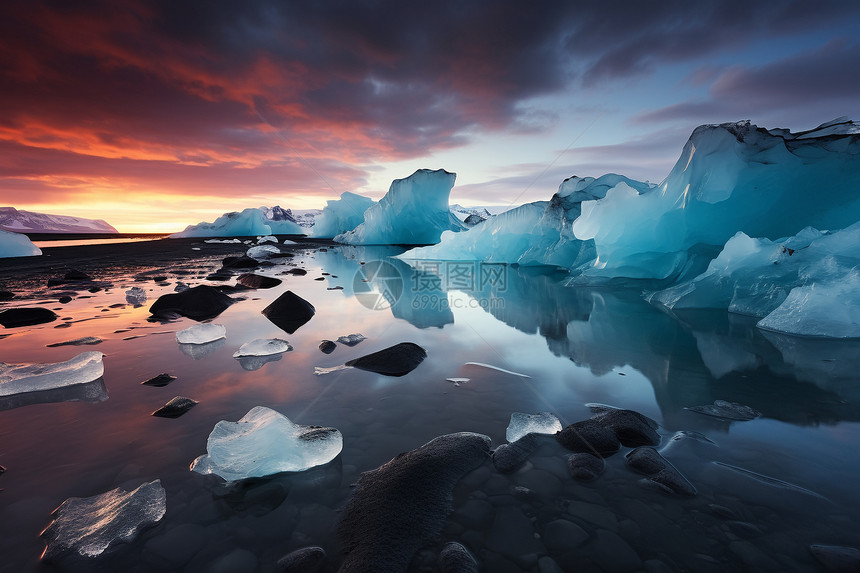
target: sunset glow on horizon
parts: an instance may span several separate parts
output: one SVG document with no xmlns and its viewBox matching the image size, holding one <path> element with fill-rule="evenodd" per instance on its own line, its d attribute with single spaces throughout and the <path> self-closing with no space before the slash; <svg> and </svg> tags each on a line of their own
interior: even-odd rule
<svg viewBox="0 0 860 573">
<path fill-rule="evenodd" d="M 422 167 L 458 173 L 451 200 L 465 205 L 506 205 L 549 199 L 564 178 L 614 172 L 655 183 L 668 174 L 690 132 L 698 125 L 748 119 L 766 128 L 808 129 L 842 115 L 860 120 L 860 43 L 856 38 L 860 4 L 840 2 L 782 2 L 759 5 L 725 0 L 696 3 L 645 3 L 549 2 L 527 7 L 513 2 L 438 3 L 433 6 L 391 2 L 316 3 L 309 6 L 260 0 L 244 3 L 122 0 L 73 3 L 12 0 L 0 9 L 0 205 L 44 213 L 103 219 L 122 232 L 173 232 L 231 211 L 266 205 L 297 209 L 320 208 L 346 190 L 380 199 L 393 179 L 405 177 Z"/>
</svg>

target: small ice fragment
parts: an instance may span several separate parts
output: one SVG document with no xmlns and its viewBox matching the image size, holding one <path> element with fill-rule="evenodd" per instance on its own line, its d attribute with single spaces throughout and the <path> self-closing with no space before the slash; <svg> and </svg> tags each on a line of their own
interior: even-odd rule
<svg viewBox="0 0 860 573">
<path fill-rule="evenodd" d="M 223 325 L 211 323 L 200 323 L 183 330 L 176 332 L 176 341 L 181 344 L 205 344 L 226 337 L 226 329 Z"/>
<path fill-rule="evenodd" d="M 144 305 L 147 299 L 146 291 L 139 287 L 133 287 L 125 293 L 127 302 L 135 307 L 139 307 Z"/>
<path fill-rule="evenodd" d="M 261 477 L 282 472 L 297 472 L 328 463 L 341 453 L 343 442 L 342 436 L 338 429 L 296 425 L 280 413 L 265 407 L 256 406 L 237 422 L 221 421 L 216 424 L 207 441 L 207 453 L 195 459 L 191 466 L 192 471 L 204 474 L 216 474 L 228 481 L 234 481 L 254 477 Z"/>
<path fill-rule="evenodd" d="M 455 386 L 460 386 L 460 384 L 469 382 L 471 378 L 456 377 L 452 377 L 450 378 L 446 378 L 446 381 L 452 382 Z"/>
<path fill-rule="evenodd" d="M 91 497 L 66 499 L 52 514 L 54 519 L 41 533 L 47 544 L 41 558 L 45 560 L 53 560 L 68 554 L 75 554 L 88 558 L 98 557 L 117 543 L 132 541 L 140 531 L 159 522 L 166 513 L 166 493 L 159 479 L 142 485 L 130 492 L 119 488 Z"/>
<path fill-rule="evenodd" d="M 271 235 L 267 236 L 262 236 L 257 238 L 257 241 L 258 245 L 264 243 L 269 242 L 277 244 L 279 240 L 274 236 Z"/>
<path fill-rule="evenodd" d="M 86 345 L 95 345 L 104 341 L 97 337 L 84 337 L 76 339 L 57 343 L 45 345 L 48 347 L 73 346 Z"/>
<path fill-rule="evenodd" d="M 281 339 L 275 338 L 273 339 L 256 339 L 242 345 L 233 355 L 234 358 L 253 356 L 266 356 L 291 351 L 293 347 L 286 341 Z"/>
<path fill-rule="evenodd" d="M 529 414 L 516 412 L 511 415 L 511 419 L 506 431 L 506 438 L 509 444 L 530 433 L 551 434 L 555 434 L 563 429 L 561 422 L 554 414 L 547 412 L 543 412 L 536 414 Z"/>
<path fill-rule="evenodd" d="M 8 364 L 0 362 L 0 396 L 8 396 L 28 392 L 33 392 L 87 383 L 97 379 L 103 375 L 104 371 L 102 360 L 104 353 L 91 351 L 82 353 L 71 359 L 60 363 L 38 364 Z"/>
<path fill-rule="evenodd" d="M 321 367 L 314 367 L 314 374 L 318 376 L 328 374 L 334 372 L 350 369 L 352 368 L 351 366 L 341 365 L 327 368 Z"/>
<path fill-rule="evenodd" d="M 247 256 L 253 258 L 257 259 L 266 258 L 274 254 L 280 254 L 280 249 L 273 245 L 261 245 L 252 247 L 246 252 Z"/>
<path fill-rule="evenodd" d="M 204 243 L 208 243 L 212 244 L 216 243 L 235 244 L 240 244 L 243 242 L 238 238 L 236 239 L 208 239 L 204 240 Z"/>
<path fill-rule="evenodd" d="M 348 334 L 350 335 L 342 336 L 338 337 L 337 342 L 350 347 L 355 346 L 367 338 L 360 333 Z"/>
<path fill-rule="evenodd" d="M 524 378 L 532 378 L 528 375 L 524 374 L 515 372 L 508 370 L 495 366 L 483 363 L 473 362 L 468 362 L 464 365 L 470 365 L 477 366 L 494 370 L 505 373 Z"/>
</svg>

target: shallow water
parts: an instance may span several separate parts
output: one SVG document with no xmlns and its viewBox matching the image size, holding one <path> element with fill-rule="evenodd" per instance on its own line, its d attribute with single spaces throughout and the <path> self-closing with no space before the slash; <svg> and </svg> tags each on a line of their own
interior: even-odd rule
<svg viewBox="0 0 860 573">
<path fill-rule="evenodd" d="M 454 492 L 454 509 L 438 545 L 419 552 L 409 571 L 439 571 L 436 557 L 444 541 L 459 541 L 471 549 L 486 571 L 551 571 L 550 558 L 562 571 L 818 571 L 809 544 L 860 546 L 860 496 L 856 492 L 860 463 L 854 451 L 860 435 L 860 343 L 805 340 L 760 332 L 749 319 L 712 311 L 671 316 L 643 302 L 637 290 L 562 287 L 563 275 L 547 270 L 443 262 L 416 270 L 394 258 L 397 248 L 298 248 L 298 256 L 257 272 L 285 280 L 279 287 L 231 295 L 245 298 L 212 321 L 227 327 L 227 339 L 200 349 L 177 345 L 174 333 L 195 323 L 187 318 L 165 323 L 147 322 L 149 304 L 181 281 L 194 285 L 221 265 L 216 258 L 195 259 L 189 244 L 189 262 L 144 273 L 116 271 L 95 278 L 114 285 L 94 293 L 79 291 L 68 305 L 56 304 L 58 289 L 48 290 L 35 277 L 4 277 L 8 289 L 36 297 L 2 304 L 54 307 L 62 319 L 53 323 L 1 331 L 0 361 L 58 363 L 90 349 L 105 352 L 105 375 L 91 387 L 0 400 L 0 463 L 9 470 L 0 477 L 0 569 L 11 571 L 49 570 L 37 560 L 44 546 L 37 535 L 49 523 L 51 511 L 68 497 L 83 497 L 160 478 L 167 491 L 167 514 L 161 523 L 107 557 L 83 566 L 86 571 L 201 571 L 241 565 L 245 570 L 274 571 L 276 559 L 296 548 L 318 544 L 329 552 L 324 571 L 336 571 L 340 557 L 334 525 L 359 475 L 446 432 L 471 431 L 485 434 L 501 444 L 512 412 L 554 412 L 565 425 L 591 416 L 586 403 L 598 402 L 636 410 L 659 421 L 663 447 L 679 430 L 697 431 L 713 441 L 673 440 L 663 453 L 699 489 L 696 498 L 672 497 L 645 485 L 624 463 L 623 452 L 608 459 L 605 474 L 587 485 L 569 478 L 562 448 L 543 447 L 520 472 L 503 477 L 490 462 L 466 476 Z M 205 451 L 207 435 L 219 420 L 237 420 L 257 404 L 273 408 L 300 424 L 338 427 L 344 437 L 343 453 L 327 467 L 225 488 L 217 478 L 189 472 L 189 463 Z M 405 340 L 426 348 L 429 357 L 412 373 L 396 379 L 353 369 L 314 376 L 314 367 L 328 368 Z M 288 288 L 314 304 L 314 319 L 288 336 L 259 312 Z M 240 362 L 231 355 L 245 341 L 272 337 L 287 339 L 294 349 L 272 361 Z M 686 411 L 718 399 L 739 402 L 763 412 L 761 418 L 737 423 Z M 200 402 L 180 419 L 156 418 L 149 414 L 178 394 Z M 360 332 L 368 339 L 323 355 L 318 342 Z M 134 286 L 147 289 L 148 303 L 138 308 L 126 303 L 125 291 Z M 86 335 L 105 339 L 99 346 L 45 346 Z M 163 388 L 139 383 L 165 371 L 178 379 Z M 293 263 L 309 270 L 306 276 L 279 275 Z M 534 490 L 527 499 L 512 493 L 514 485 Z M 146 279 L 157 274 L 168 275 L 167 285 Z M 490 364 L 509 373 L 472 364 Z"/>
</svg>

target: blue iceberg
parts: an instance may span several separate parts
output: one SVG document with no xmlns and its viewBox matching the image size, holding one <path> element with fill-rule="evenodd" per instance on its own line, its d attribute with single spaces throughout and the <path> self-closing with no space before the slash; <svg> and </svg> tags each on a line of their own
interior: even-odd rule
<svg viewBox="0 0 860 573">
<path fill-rule="evenodd" d="M 338 235 L 351 231 L 364 222 L 364 214 L 366 210 L 376 203 L 372 199 L 353 193 L 345 192 L 336 200 L 329 200 L 321 215 L 316 217 L 312 231 L 313 236 L 319 238 L 333 238 Z"/>
<path fill-rule="evenodd" d="M 457 176 L 442 169 L 436 170 L 420 169 L 407 178 L 393 181 L 387 194 L 377 203 L 368 208 L 364 213 L 363 222 L 352 230 L 335 236 L 334 241 L 356 245 L 389 244 L 434 244 L 438 242 L 443 231 L 460 231 L 466 228 L 449 210 L 448 205 L 450 192 Z"/>
<path fill-rule="evenodd" d="M 212 222 L 202 222 L 196 225 L 191 225 L 181 232 L 172 234 L 169 238 L 214 237 L 247 236 L 266 236 L 274 234 L 304 234 L 305 230 L 290 218 L 285 218 L 277 208 L 267 211 L 263 208 L 249 208 L 239 212 L 226 213 Z"/>
<path fill-rule="evenodd" d="M 41 255 L 42 251 L 37 246 L 31 242 L 27 236 L 23 234 L 11 232 L 0 229 L 0 258 Z"/>
</svg>

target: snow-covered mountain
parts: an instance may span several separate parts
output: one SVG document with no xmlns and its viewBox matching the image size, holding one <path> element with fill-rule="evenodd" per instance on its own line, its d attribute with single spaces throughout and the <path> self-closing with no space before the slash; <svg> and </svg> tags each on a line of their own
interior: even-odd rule
<svg viewBox="0 0 860 573">
<path fill-rule="evenodd" d="M 87 219 L 69 216 L 39 213 L 22 210 L 18 210 L 13 207 L 0 207 L 0 229 L 14 232 L 27 233 L 119 233 L 116 229 L 103 220 Z"/>
</svg>

